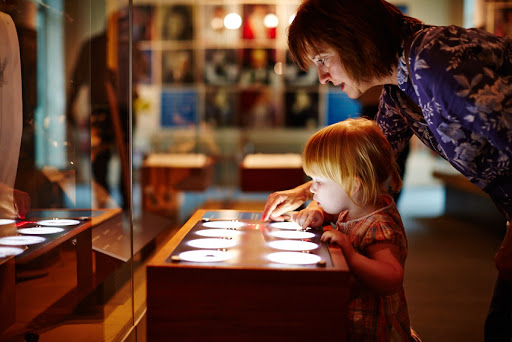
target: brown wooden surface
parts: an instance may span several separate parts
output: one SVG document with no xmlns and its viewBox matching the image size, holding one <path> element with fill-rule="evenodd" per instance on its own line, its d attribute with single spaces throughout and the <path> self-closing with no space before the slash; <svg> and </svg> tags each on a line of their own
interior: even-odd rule
<svg viewBox="0 0 512 342">
<path fill-rule="evenodd" d="M 15 322 L 16 318 L 15 272 L 14 256 L 0 265 L 0 332 L 4 330 Z"/>
<path fill-rule="evenodd" d="M 330 252 L 335 267 L 329 268 L 302 268 L 236 267 L 190 266 L 186 264 L 164 262 L 186 235 L 203 216 L 207 210 L 198 210 L 165 246 L 156 254 L 147 266 L 148 341 L 344 341 L 348 295 L 349 271 L 343 256 L 337 249 Z"/>
</svg>

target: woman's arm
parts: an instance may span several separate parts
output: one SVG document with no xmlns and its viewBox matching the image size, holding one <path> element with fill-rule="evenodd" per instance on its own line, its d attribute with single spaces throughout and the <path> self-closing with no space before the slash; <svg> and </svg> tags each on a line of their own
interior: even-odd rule
<svg viewBox="0 0 512 342">
<path fill-rule="evenodd" d="M 262 214 L 262 221 L 266 221 L 270 219 L 277 221 L 283 221 L 291 217 L 283 217 L 283 213 L 297 209 L 301 205 L 312 198 L 312 194 L 309 190 L 312 180 L 293 189 L 275 192 L 269 195 Z"/>
</svg>

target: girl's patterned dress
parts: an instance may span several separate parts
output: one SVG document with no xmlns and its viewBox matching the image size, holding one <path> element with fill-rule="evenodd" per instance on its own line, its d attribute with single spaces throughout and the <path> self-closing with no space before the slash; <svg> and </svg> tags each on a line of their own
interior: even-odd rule
<svg viewBox="0 0 512 342">
<path fill-rule="evenodd" d="M 349 323 L 348 340 L 354 342 L 368 342 L 373 341 L 377 342 L 402 341 L 421 341 L 415 332 L 411 329 L 407 304 L 403 287 L 397 292 L 391 295 L 379 296 L 356 281 L 354 286 L 352 286 L 349 304 Z M 356 220 L 345 221 L 348 211 L 340 213 L 336 225 L 338 230 L 352 238 L 352 245 L 358 253 L 367 256 L 367 247 L 380 242 L 392 243 L 398 247 L 400 252 L 400 263 L 404 266 L 408 249 L 406 236 L 402 222 L 395 203 L 391 197 L 383 194 L 382 199 L 384 207 L 368 215 Z"/>
</svg>

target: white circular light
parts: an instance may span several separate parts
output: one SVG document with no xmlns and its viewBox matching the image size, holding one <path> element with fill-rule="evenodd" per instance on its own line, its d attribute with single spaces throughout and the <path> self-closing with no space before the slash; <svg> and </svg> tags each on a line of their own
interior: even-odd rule
<svg viewBox="0 0 512 342">
<path fill-rule="evenodd" d="M 280 240 L 278 241 L 273 241 L 269 242 L 270 247 L 283 250 L 296 251 L 307 251 L 315 249 L 319 246 L 315 243 L 304 241 L 284 240 Z"/>
<path fill-rule="evenodd" d="M 298 264 L 302 265 L 307 264 L 314 264 L 320 261 L 322 259 L 318 255 L 305 253 L 295 252 L 278 252 L 276 253 L 270 253 L 267 257 L 270 261 L 278 263 L 291 264 Z"/>
<path fill-rule="evenodd" d="M 233 240 L 216 238 L 207 238 L 203 239 L 199 239 L 188 241 L 188 245 L 196 248 L 229 248 L 234 246 L 238 243 L 237 242 Z"/>
<path fill-rule="evenodd" d="M 15 220 L 9 219 L 0 219 L 0 225 L 5 225 L 15 223 Z"/>
<path fill-rule="evenodd" d="M 210 228 L 221 228 L 225 229 L 230 228 L 238 228 L 243 226 L 246 224 L 239 221 L 230 221 L 226 220 L 224 221 L 217 221 L 205 222 L 204 221 L 203 226 Z"/>
<path fill-rule="evenodd" d="M 45 238 L 37 236 L 10 236 L 6 237 L 0 238 L 0 244 L 7 245 L 27 245 L 40 243 L 46 240 Z"/>
<path fill-rule="evenodd" d="M 18 229 L 18 232 L 22 234 L 37 234 L 35 235 L 42 234 L 53 234 L 62 232 L 65 229 L 58 227 L 34 227 L 30 228 L 26 228 Z"/>
<path fill-rule="evenodd" d="M 302 229 L 302 227 L 296 223 L 294 222 L 272 222 L 274 223 L 270 223 L 269 226 L 274 228 L 283 229 L 298 230 Z"/>
<path fill-rule="evenodd" d="M 311 238 L 315 236 L 315 234 L 310 232 L 283 230 L 279 230 L 281 231 L 274 231 L 269 233 L 270 235 L 278 238 L 293 239 L 306 239 Z"/>
<path fill-rule="evenodd" d="M 217 18 L 212 18 L 211 22 L 210 23 L 212 29 L 217 30 L 218 30 L 224 27 L 223 20 L 221 18 L 215 17 Z"/>
<path fill-rule="evenodd" d="M 291 24 L 295 18 L 296 14 L 295 13 L 291 15 L 290 14 L 289 20 L 289 24 Z"/>
<path fill-rule="evenodd" d="M 238 235 L 242 233 L 241 232 L 236 230 L 224 229 L 203 229 L 205 230 L 200 230 L 195 233 L 199 235 L 206 237 L 233 237 Z"/>
<path fill-rule="evenodd" d="M 44 226 L 64 226 L 75 225 L 80 223 L 80 221 L 72 219 L 53 219 L 49 220 L 42 220 L 37 222 L 37 224 Z"/>
<path fill-rule="evenodd" d="M 271 13 L 268 14 L 264 16 L 264 26 L 268 28 L 273 28 L 277 27 L 279 23 L 279 19 L 278 18 L 275 14 Z"/>
<path fill-rule="evenodd" d="M 282 75 L 283 73 L 283 63 L 281 62 L 277 62 L 274 66 L 274 72 L 279 75 Z"/>
<path fill-rule="evenodd" d="M 206 250 L 197 250 L 195 251 L 189 251 L 180 253 L 179 256 L 181 260 L 193 262 L 217 262 L 224 261 L 232 257 L 230 251 Z"/>
<path fill-rule="evenodd" d="M 230 13 L 226 15 L 224 19 L 224 26 L 228 29 L 237 29 L 241 26 L 242 20 L 239 14 L 235 13 Z"/>
<path fill-rule="evenodd" d="M 20 248 L 14 247 L 0 247 L 0 258 L 2 258 L 10 256 L 15 256 L 21 254 L 24 250 Z"/>
</svg>

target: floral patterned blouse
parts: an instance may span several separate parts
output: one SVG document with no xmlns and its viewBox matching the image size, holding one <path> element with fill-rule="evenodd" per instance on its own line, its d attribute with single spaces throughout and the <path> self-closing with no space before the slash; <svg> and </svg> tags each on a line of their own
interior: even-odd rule
<svg viewBox="0 0 512 342">
<path fill-rule="evenodd" d="M 386 85 L 381 96 L 379 112 L 376 119 L 396 152 L 401 151 L 413 134 L 434 151 L 447 160 L 473 183 L 490 195 L 497 206 L 509 221 L 512 217 L 512 42 L 509 38 L 500 38 L 480 29 L 466 29 L 455 26 L 439 26 L 415 27 L 407 26 L 411 40 L 408 71 L 403 49 L 399 58 L 398 73 L 398 86 Z"/>
<path fill-rule="evenodd" d="M 362 283 L 357 282 L 351 289 L 348 309 L 349 317 L 348 342 L 378 342 L 401 341 L 421 341 L 418 335 L 410 326 L 410 321 L 405 294 L 403 287 L 394 294 L 384 296 L 378 295 L 365 287 Z M 383 194 L 382 199 L 384 206 L 380 209 L 368 215 L 355 220 L 346 221 L 347 211 L 340 213 L 336 225 L 336 229 L 352 238 L 352 245 L 358 253 L 367 256 L 367 247 L 382 242 L 390 243 L 398 247 L 401 266 L 404 266 L 408 250 L 406 235 L 400 215 L 392 198 Z"/>
</svg>

